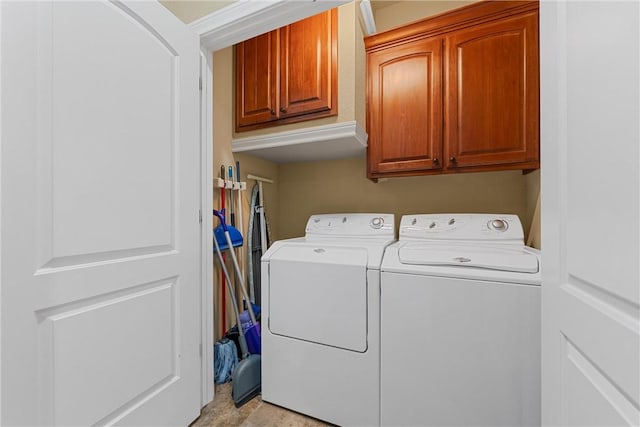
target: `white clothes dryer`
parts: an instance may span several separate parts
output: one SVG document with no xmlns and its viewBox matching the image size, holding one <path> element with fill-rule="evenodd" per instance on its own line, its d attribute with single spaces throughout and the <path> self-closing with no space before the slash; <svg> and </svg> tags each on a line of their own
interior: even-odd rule
<svg viewBox="0 0 640 427">
<path fill-rule="evenodd" d="M 387 248 L 382 266 L 381 281 L 381 425 L 442 426 L 448 425 L 467 426 L 481 425 L 504 426 L 540 425 L 540 252 L 524 246 L 522 225 L 516 215 L 458 214 L 404 215 L 401 221 L 399 241 Z"/>
<path fill-rule="evenodd" d="M 380 267 L 385 248 L 394 241 L 394 216 L 390 214 L 333 214 L 311 216 L 307 223 L 305 237 L 275 242 L 262 258 L 262 400 L 339 425 L 379 426 L 379 327 Z"/>
</svg>

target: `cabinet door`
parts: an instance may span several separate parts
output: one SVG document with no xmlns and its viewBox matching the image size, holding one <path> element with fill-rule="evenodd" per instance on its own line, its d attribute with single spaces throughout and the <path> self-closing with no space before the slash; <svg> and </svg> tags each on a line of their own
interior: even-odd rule
<svg viewBox="0 0 640 427">
<path fill-rule="evenodd" d="M 277 119 L 278 106 L 277 102 L 278 78 L 278 30 L 270 32 L 253 38 L 234 46 L 235 50 L 236 78 L 236 129 L 245 126 L 268 122 Z"/>
<path fill-rule="evenodd" d="M 539 100 L 538 13 L 535 11 L 457 31 L 447 38 L 448 74 L 446 111 L 447 130 L 446 152 L 447 168 L 453 170 L 460 167 L 499 165 L 503 170 L 505 165 L 512 164 L 521 168 L 535 168 L 539 166 Z"/>
<path fill-rule="evenodd" d="M 328 116 L 337 114 L 337 8 L 329 11 L 313 16 L 280 29 L 281 42 L 280 55 L 280 117 L 285 118 L 309 113 L 326 111 Z"/>
<path fill-rule="evenodd" d="M 423 171 L 441 168 L 442 146 L 442 38 L 418 40 L 382 50 L 373 52 L 368 55 L 368 131 L 369 135 L 368 154 L 368 177 L 373 178 L 391 174 L 401 175 L 405 172 L 415 175 L 415 171 Z"/>
</svg>

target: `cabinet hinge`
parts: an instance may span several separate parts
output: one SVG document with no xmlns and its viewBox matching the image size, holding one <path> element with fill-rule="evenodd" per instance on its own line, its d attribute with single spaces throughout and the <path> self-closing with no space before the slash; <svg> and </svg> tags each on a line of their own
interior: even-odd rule
<svg viewBox="0 0 640 427">
<path fill-rule="evenodd" d="M 199 77 L 199 90 L 202 91 L 202 77 Z"/>
<path fill-rule="evenodd" d="M 202 211 L 203 210 L 199 209 L 199 223 L 202 224 L 203 220 Z"/>
<path fill-rule="evenodd" d="M 202 343 L 200 343 L 199 346 L 199 354 L 201 359 L 203 355 L 202 352 L 203 354 L 202 349 Z"/>
</svg>

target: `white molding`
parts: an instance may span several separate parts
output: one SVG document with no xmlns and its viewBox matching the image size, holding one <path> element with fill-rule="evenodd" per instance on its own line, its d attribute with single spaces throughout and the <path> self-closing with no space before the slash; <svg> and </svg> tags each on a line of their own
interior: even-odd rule
<svg viewBox="0 0 640 427">
<path fill-rule="evenodd" d="M 360 10 L 361 14 L 364 24 L 365 30 L 365 34 L 370 35 L 376 33 L 376 29 L 375 18 L 371 7 L 370 0 L 362 0 L 360 4 Z"/>
<path fill-rule="evenodd" d="M 201 166 L 201 211 L 202 215 L 201 234 L 201 275 L 202 285 L 201 294 L 202 298 L 201 305 L 202 323 L 201 327 L 202 363 L 201 367 L 202 373 L 201 407 L 203 407 L 214 399 L 215 395 L 213 362 L 214 358 L 213 352 L 214 334 L 214 316 L 213 303 L 214 299 L 213 278 L 213 254 L 212 250 L 213 228 L 211 211 L 213 206 L 213 192 L 211 187 L 213 172 L 211 163 L 212 155 L 212 125 L 211 121 L 212 113 L 212 55 L 201 50 L 201 69 L 202 89 L 200 94 L 201 100 Z"/>
<path fill-rule="evenodd" d="M 367 144 L 368 134 L 354 121 L 324 125 L 251 137 L 232 139 L 232 151 L 248 153 L 278 163 L 282 163 L 354 157 L 364 154 Z"/>
<path fill-rule="evenodd" d="M 221 49 L 299 20 L 349 2 L 346 0 L 237 0 L 229 5 L 197 20 L 189 24 L 189 27 L 199 35 L 203 50 L 214 51 Z"/>
</svg>

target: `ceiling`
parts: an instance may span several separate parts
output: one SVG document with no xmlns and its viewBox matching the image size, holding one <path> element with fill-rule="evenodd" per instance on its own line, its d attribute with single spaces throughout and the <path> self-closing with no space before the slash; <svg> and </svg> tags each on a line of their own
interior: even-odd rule
<svg viewBox="0 0 640 427">
<path fill-rule="evenodd" d="M 401 0 L 370 0 L 371 6 L 374 13 L 376 13 L 379 9 L 396 4 L 401 3 Z"/>
<path fill-rule="evenodd" d="M 236 0 L 160 0 L 160 3 L 168 9 L 184 22 L 188 23 L 222 8 L 234 2 Z"/>
<path fill-rule="evenodd" d="M 204 16 L 231 4 L 237 0 L 160 0 L 160 2 L 182 20 L 186 23 L 188 23 L 200 17 Z M 370 0 L 371 6 L 374 14 L 383 8 L 403 2 L 400 0 Z"/>
</svg>

